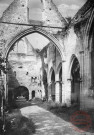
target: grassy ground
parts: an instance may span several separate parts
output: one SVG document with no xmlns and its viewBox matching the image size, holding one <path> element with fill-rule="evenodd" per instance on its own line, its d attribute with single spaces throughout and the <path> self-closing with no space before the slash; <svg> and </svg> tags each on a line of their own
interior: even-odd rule
<svg viewBox="0 0 94 135">
<path fill-rule="evenodd" d="M 80 111 L 79 107 L 80 106 L 76 104 L 70 107 L 62 106 L 62 104 L 58 104 L 53 102 L 45 102 L 41 104 L 38 104 L 39 106 L 46 109 L 50 111 L 54 114 L 66 121 L 71 122 L 75 127 L 79 128 L 80 131 L 85 125 L 81 124 L 82 123 L 78 124 L 74 124 L 75 121 L 72 122 L 71 120 L 71 116 L 76 112 Z M 85 124 L 87 124 L 87 127 L 90 127 L 84 130 L 87 130 L 92 133 L 94 133 L 94 110 L 90 110 L 86 112 L 84 111 L 82 111 L 86 113 L 90 116 L 90 120 L 89 121 L 85 121 Z M 86 119 L 84 115 L 82 116 L 80 116 L 80 115 L 75 118 L 77 119 Z"/>
<path fill-rule="evenodd" d="M 15 110 L 14 107 L 10 109 L 9 113 L 6 115 L 6 130 L 5 135 L 33 135 L 31 134 L 35 133 L 35 127 L 34 123 L 33 123 L 31 118 L 27 118 L 21 115 L 20 108 L 25 107 L 31 105 L 31 103 L 27 102 L 20 102 L 15 104 Z"/>
<path fill-rule="evenodd" d="M 38 106 L 50 111 L 51 112 L 61 118 L 66 121 L 71 122 L 70 119 L 70 118 L 74 112 L 80 111 L 79 110 L 79 106 L 77 105 L 69 107 L 63 106 L 61 105 L 63 104 L 57 104 L 53 102 L 41 102 L 43 101 L 39 99 L 35 99 L 29 102 L 17 102 L 15 105 L 15 107 L 16 109 L 11 110 L 9 114 L 8 115 L 6 124 L 7 126 L 6 125 L 7 130 L 6 135 L 32 135 L 35 131 L 35 126 L 31 119 L 29 119 L 25 117 L 22 116 L 19 110 L 20 108 L 28 106 L 35 105 L 35 104 L 38 105 Z M 89 132 L 94 133 L 94 110 L 91 110 L 87 112 L 90 116 L 92 121 L 91 126 L 89 129 Z M 76 125 L 73 123 L 74 125 L 80 129 L 82 125 Z"/>
</svg>

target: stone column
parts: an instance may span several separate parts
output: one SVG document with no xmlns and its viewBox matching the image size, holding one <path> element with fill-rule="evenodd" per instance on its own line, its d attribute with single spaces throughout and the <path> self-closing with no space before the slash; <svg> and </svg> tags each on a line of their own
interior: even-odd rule
<svg viewBox="0 0 94 135">
<path fill-rule="evenodd" d="M 60 91 L 59 89 L 60 95 L 59 93 L 60 103 L 62 103 L 62 86 L 63 82 L 61 80 L 59 83 L 59 87 Z"/>
<path fill-rule="evenodd" d="M 61 82 L 57 81 L 55 83 L 55 102 L 61 103 L 60 102 L 60 87 L 59 89 L 60 85 L 60 83 Z"/>
<path fill-rule="evenodd" d="M 32 94 L 30 90 L 29 91 L 29 100 L 32 99 Z"/>
<path fill-rule="evenodd" d="M 93 99 L 89 97 L 89 92 L 91 85 L 91 55 L 90 57 L 91 53 L 87 50 L 85 50 L 83 58 L 84 58 L 84 74 L 82 75 L 84 75 L 83 79 L 84 77 L 83 82 L 84 87 L 83 85 L 84 88 L 83 90 L 83 94 L 82 101 L 83 101 L 82 104 L 82 109 L 88 110 L 86 109 L 90 108 L 88 109 L 93 108 L 94 108 L 94 100 Z M 92 63 L 93 65 L 93 62 Z"/>
<path fill-rule="evenodd" d="M 80 52 L 80 79 L 81 77 L 80 84 L 80 109 L 83 109 L 84 107 L 84 103 L 83 105 L 84 101 L 84 97 L 83 93 L 84 89 L 84 51 L 80 51 L 79 54 Z"/>
<path fill-rule="evenodd" d="M 43 82 L 41 82 L 42 84 L 42 98 L 45 97 L 45 90 Z"/>
<path fill-rule="evenodd" d="M 67 61 L 62 61 L 62 104 L 66 105 L 65 104 L 65 94 L 66 86 L 65 82 L 66 78 L 66 64 L 65 66 L 66 62 Z"/>
<path fill-rule="evenodd" d="M 71 87 L 71 80 L 72 82 L 71 78 L 68 78 L 66 84 L 66 103 L 68 107 L 71 106 L 71 100 L 72 96 Z"/>
<path fill-rule="evenodd" d="M 63 81 L 62 88 L 62 104 L 69 106 L 71 105 L 71 83 L 70 78 L 66 78 L 68 77 L 68 66 L 69 68 L 68 63 L 69 62 L 63 61 L 62 66 L 62 83 Z"/>
<path fill-rule="evenodd" d="M 71 79 L 70 78 L 66 80 L 68 81 L 65 82 L 65 103 L 68 107 L 71 106 Z"/>
<path fill-rule="evenodd" d="M 51 100 L 51 82 L 49 82 L 48 85 L 48 101 Z"/>
<path fill-rule="evenodd" d="M 4 94 L 3 81 L 2 74 L 0 77 L 0 99 L 1 97 L 0 102 L 0 114 L 2 118 L 3 116 L 3 104 Z"/>
<path fill-rule="evenodd" d="M 4 83 L 5 93 L 5 97 L 7 103 L 8 101 L 8 91 L 7 78 L 7 74 L 4 74 Z"/>
<path fill-rule="evenodd" d="M 8 102 L 8 73 L 4 74 L 4 82 L 5 94 L 5 99 L 7 104 Z M 7 62 L 5 65 L 7 70 L 8 69 Z"/>
</svg>

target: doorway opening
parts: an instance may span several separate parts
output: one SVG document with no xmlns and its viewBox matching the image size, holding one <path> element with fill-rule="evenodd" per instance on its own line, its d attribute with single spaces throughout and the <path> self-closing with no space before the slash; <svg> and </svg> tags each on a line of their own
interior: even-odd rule
<svg viewBox="0 0 94 135">
<path fill-rule="evenodd" d="M 71 73 L 72 82 L 71 80 L 71 91 L 72 95 L 71 93 L 72 98 L 71 96 L 71 102 L 72 104 L 75 103 L 79 104 L 80 102 L 80 65 L 78 60 L 75 56 L 72 66 Z"/>
<path fill-rule="evenodd" d="M 33 89 L 32 94 L 32 99 L 35 98 L 35 91 Z"/>
<path fill-rule="evenodd" d="M 16 100 L 17 98 L 18 97 L 22 96 L 27 100 L 29 100 L 29 90 L 24 86 L 20 86 L 14 89 L 14 96 Z"/>
<path fill-rule="evenodd" d="M 51 96 L 53 101 L 55 101 L 55 73 L 53 69 L 51 77 Z"/>
<path fill-rule="evenodd" d="M 43 71 L 43 81 L 45 92 L 45 97 L 47 101 L 48 99 L 48 87 L 47 74 L 45 68 Z"/>
</svg>

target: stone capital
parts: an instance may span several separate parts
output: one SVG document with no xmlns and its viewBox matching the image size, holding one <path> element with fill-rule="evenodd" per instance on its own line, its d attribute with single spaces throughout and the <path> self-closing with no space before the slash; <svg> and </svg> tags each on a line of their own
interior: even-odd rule
<svg viewBox="0 0 94 135">
<path fill-rule="evenodd" d="M 58 83 L 64 84 L 63 83 L 62 81 L 61 81 L 56 81 L 55 84 Z"/>
</svg>

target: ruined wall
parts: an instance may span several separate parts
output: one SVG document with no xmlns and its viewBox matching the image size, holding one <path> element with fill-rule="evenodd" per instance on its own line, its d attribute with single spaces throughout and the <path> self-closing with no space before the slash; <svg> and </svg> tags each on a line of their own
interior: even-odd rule
<svg viewBox="0 0 94 135">
<path fill-rule="evenodd" d="M 58 10 L 58 9 L 55 4 L 54 4 L 52 0 L 42 0 L 43 4 L 43 12 L 42 10 L 43 14 L 43 18 L 44 24 L 57 27 L 65 27 L 66 23 L 66 21 L 62 16 Z"/>
<path fill-rule="evenodd" d="M 41 28 L 42 30 L 47 32 L 48 35 L 52 34 L 51 35 L 55 38 L 52 40 L 56 42 L 57 46 L 64 57 L 65 58 L 60 59 L 59 54 L 56 58 L 58 62 L 55 67 L 54 62 L 52 62 L 54 55 L 53 56 L 54 53 L 51 54 L 51 58 L 48 62 L 50 66 L 49 67 L 53 66 L 55 70 L 60 62 L 62 62 L 62 67 L 63 72 L 62 76 L 63 82 L 62 87 L 62 91 L 63 103 L 70 105 L 71 103 L 71 76 L 70 74 L 72 62 L 72 56 L 75 55 L 79 61 L 80 65 L 80 73 L 82 81 L 81 82 L 81 94 L 82 96 L 80 100 L 82 108 L 88 107 L 91 105 L 93 107 L 94 103 L 93 99 L 89 99 L 88 95 L 90 86 L 91 86 L 91 64 L 91 55 L 88 46 L 88 41 L 91 39 L 88 39 L 90 33 L 84 33 L 87 31 L 87 27 L 86 26 L 88 26 L 88 30 L 89 29 L 89 25 L 87 25 L 86 25 L 88 20 L 89 19 L 93 21 L 94 20 L 91 16 L 91 12 L 93 11 L 93 4 L 87 3 L 87 5 L 85 5 L 84 10 L 81 9 L 74 18 L 75 22 L 74 20 L 72 25 L 67 32 L 66 36 L 65 33 L 64 29 L 57 29 L 45 28 Z M 14 1 L 4 13 L 1 19 L 0 18 L 1 21 L 5 21 L 17 23 L 28 23 L 28 15 L 27 4 L 27 0 L 14 0 Z M 27 26 L 19 25 L 21 26 L 10 24 L 0 24 L 0 52 L 4 54 L 3 55 L 4 57 L 5 49 L 8 49 L 9 44 L 15 37 L 17 35 L 25 30 L 32 28 L 32 29 L 36 31 L 36 28 L 31 26 Z M 65 28 L 67 23 L 63 17 L 61 16 L 56 7 L 51 0 L 43 0 L 43 25 L 55 26 Z M 88 104 L 84 101 L 88 101 L 89 100 Z M 58 40 L 54 40 L 54 39 L 56 39 Z M 85 11 L 90 11 L 88 12 Z"/>
<path fill-rule="evenodd" d="M 55 4 L 54 4 L 52 0 L 42 0 L 43 6 L 42 15 L 43 25 L 54 27 L 58 27 L 65 28 L 66 24 L 67 26 L 67 20 L 66 22 L 65 18 L 63 18 L 59 11 L 58 10 L 58 9 Z M 57 29 L 59 28 L 55 29 L 56 28 L 52 29 L 44 28 L 45 30 L 51 33 L 56 34 L 59 32 L 63 33 L 62 32 L 62 29 Z"/>
<path fill-rule="evenodd" d="M 48 70 L 48 81 L 50 84 L 51 80 L 49 72 L 50 73 L 51 66 L 55 71 L 56 72 L 59 65 L 62 61 L 60 54 L 55 46 L 56 45 L 54 45 L 51 43 L 50 42 L 47 52 L 47 56 Z"/>
<path fill-rule="evenodd" d="M 47 72 L 48 82 L 48 101 L 51 97 L 54 101 L 55 98 L 55 102 L 60 102 L 60 100 L 57 101 L 58 98 L 59 100 L 60 94 L 59 92 L 60 90 L 59 86 L 57 89 L 57 81 L 59 83 L 59 71 L 57 74 L 57 70 L 60 63 L 62 63 L 61 55 L 60 54 L 55 46 L 51 43 L 49 43 L 49 46 L 47 50 L 47 60 L 48 68 Z M 55 81 L 54 84 L 51 80 L 52 72 L 54 69 L 55 77 Z M 53 97 L 54 95 L 55 92 L 55 97 Z M 58 77 L 58 78 L 56 77 L 57 75 Z"/>
<path fill-rule="evenodd" d="M 26 0 L 14 0 L 14 1 L 6 10 L 3 14 L 2 18 L 0 20 L 3 21 L 11 23 L 24 23 L 28 24 L 29 23 L 28 20 L 28 8 L 27 10 L 28 1 Z M 5 56 L 5 52 L 8 51 L 9 47 L 10 44 L 9 43 L 14 39 L 16 38 L 14 37 L 21 33 L 23 32 L 24 34 L 24 31 L 31 28 L 36 31 L 36 28 L 31 26 L 16 25 L 12 24 L 0 24 L 0 51 L 3 55 L 4 56 Z M 50 16 L 49 15 L 49 11 L 47 11 L 46 17 L 47 15 L 51 22 L 50 25 L 52 26 L 56 25 L 57 27 L 57 25 L 63 27 L 61 26 L 65 26 L 65 20 L 63 19 L 64 22 L 62 22 L 62 18 L 60 14 L 58 13 L 57 9 L 54 4 L 51 3 L 50 7 L 52 7 L 52 13 L 50 14 L 54 14 L 51 17 L 52 18 L 49 18 Z M 57 33 L 58 33 L 59 29 L 56 29 L 55 31 L 51 29 L 45 28 L 39 28 L 41 29 L 45 32 L 46 31 L 48 35 L 53 34 L 51 35 L 55 38 L 58 38 L 56 37 L 52 35 Z M 49 4 L 48 3 L 47 1 L 46 5 L 47 3 L 47 10 L 49 10 L 51 9 L 48 9 Z M 59 40 L 55 41 L 57 45 L 57 41 L 58 42 L 58 43 L 57 47 L 59 45 L 59 41 L 58 41 Z M 61 53 L 62 51 L 62 47 L 59 46 L 60 49 L 61 47 Z M 47 20 L 45 20 L 44 22 L 45 24 Z M 63 46 L 61 42 L 60 45 L 62 45 Z M 45 12 L 46 14 L 46 9 Z M 54 18 L 53 20 L 51 19 Z M 59 14 L 59 18 L 58 16 Z M 61 29 L 60 31 L 62 31 Z"/>
<path fill-rule="evenodd" d="M 12 2 L 8 8 L 3 12 L 3 17 L 2 15 L 1 19 L 3 22 L 7 22 L 22 23 L 27 23 L 28 21 L 28 12 L 27 8 L 28 4 L 28 0 L 14 0 L 14 2 Z"/>
<path fill-rule="evenodd" d="M 0 19 L 1 22 L 5 22 L 12 23 L 28 23 L 28 11 L 27 7 L 28 3 L 28 0 L 13 0 L 15 1 L 11 3 L 9 7 L 5 10 L 1 18 Z M 12 39 L 19 33 L 26 29 L 28 29 L 28 27 L 24 26 L 20 25 L 22 26 L 10 24 L 3 24 L 1 23 L 0 26 L 0 53 L 1 51 L 4 55 L 4 51 L 3 51 L 7 46 Z"/>
<path fill-rule="evenodd" d="M 93 43 L 92 42 L 93 29 L 92 24 L 94 21 L 94 14 L 93 16 L 92 12 L 94 8 L 94 2 L 88 0 L 85 4 L 78 12 L 73 19 L 72 22 L 74 25 L 74 30 L 77 36 L 77 41 L 76 39 L 78 52 L 76 51 L 75 51 L 80 63 L 80 75 L 81 79 L 80 86 L 80 103 L 81 109 L 88 109 L 93 108 L 94 104 L 94 101 L 92 95 L 90 98 L 90 93 L 92 93 L 90 89 L 92 86 L 92 75 L 91 64 L 92 66 L 91 58 L 92 60 L 91 55 L 91 47 Z"/>
<path fill-rule="evenodd" d="M 4 12 L 0 20 L 1 22 L 6 21 L 4 22 L 15 23 L 21 23 L 28 24 L 29 23 L 28 16 L 28 10 L 27 6 L 28 4 L 28 0 L 14 0 L 14 1 Z M 8 49 L 8 45 L 17 35 L 25 30 L 29 29 L 30 28 L 34 28 L 31 26 L 16 25 L 10 24 L 0 24 L 0 49 L 4 56 L 5 51 L 2 50 L 7 49 Z M 50 2 L 50 3 L 49 5 L 49 1 L 44 1 L 43 4 L 43 8 L 44 6 L 43 12 L 50 22 L 50 23 L 48 23 L 49 21 L 48 21 L 44 19 L 43 20 L 44 25 L 48 25 L 61 27 L 65 27 L 66 22 L 64 18 L 63 17 L 62 18 L 60 13 L 58 13 L 58 11 L 56 7 L 53 3 L 54 2 Z M 42 28 L 43 30 L 48 32 L 52 34 L 55 34 L 59 32 L 57 31 L 59 31 L 63 32 L 62 31 L 61 29 L 54 29 Z M 52 8 L 52 10 L 49 9 Z M 45 7 L 46 5 L 46 9 Z M 53 13 L 50 13 L 51 12 Z"/>
<path fill-rule="evenodd" d="M 28 44 L 30 45 L 26 44 L 28 42 L 24 42 L 28 40 L 22 40 L 24 41 L 20 44 L 19 45 L 20 41 L 14 46 L 14 51 L 11 51 L 9 54 L 8 58 L 10 69 L 8 73 L 8 88 L 9 90 L 13 90 L 19 86 L 25 86 L 29 91 L 29 99 L 33 98 L 32 97 L 32 91 L 34 90 L 36 92 L 36 96 L 41 97 L 38 90 L 41 90 L 41 94 L 42 94 L 42 88 L 40 84 L 41 80 L 40 75 L 40 70 L 42 65 L 40 57 L 38 56 L 37 55 L 34 49 L 30 43 Z M 36 76 L 36 80 L 34 82 L 34 80 Z M 25 46 L 25 45 L 27 45 L 26 49 Z M 25 47 L 25 51 L 24 49 Z M 29 50 L 29 54 L 28 52 Z"/>
</svg>

